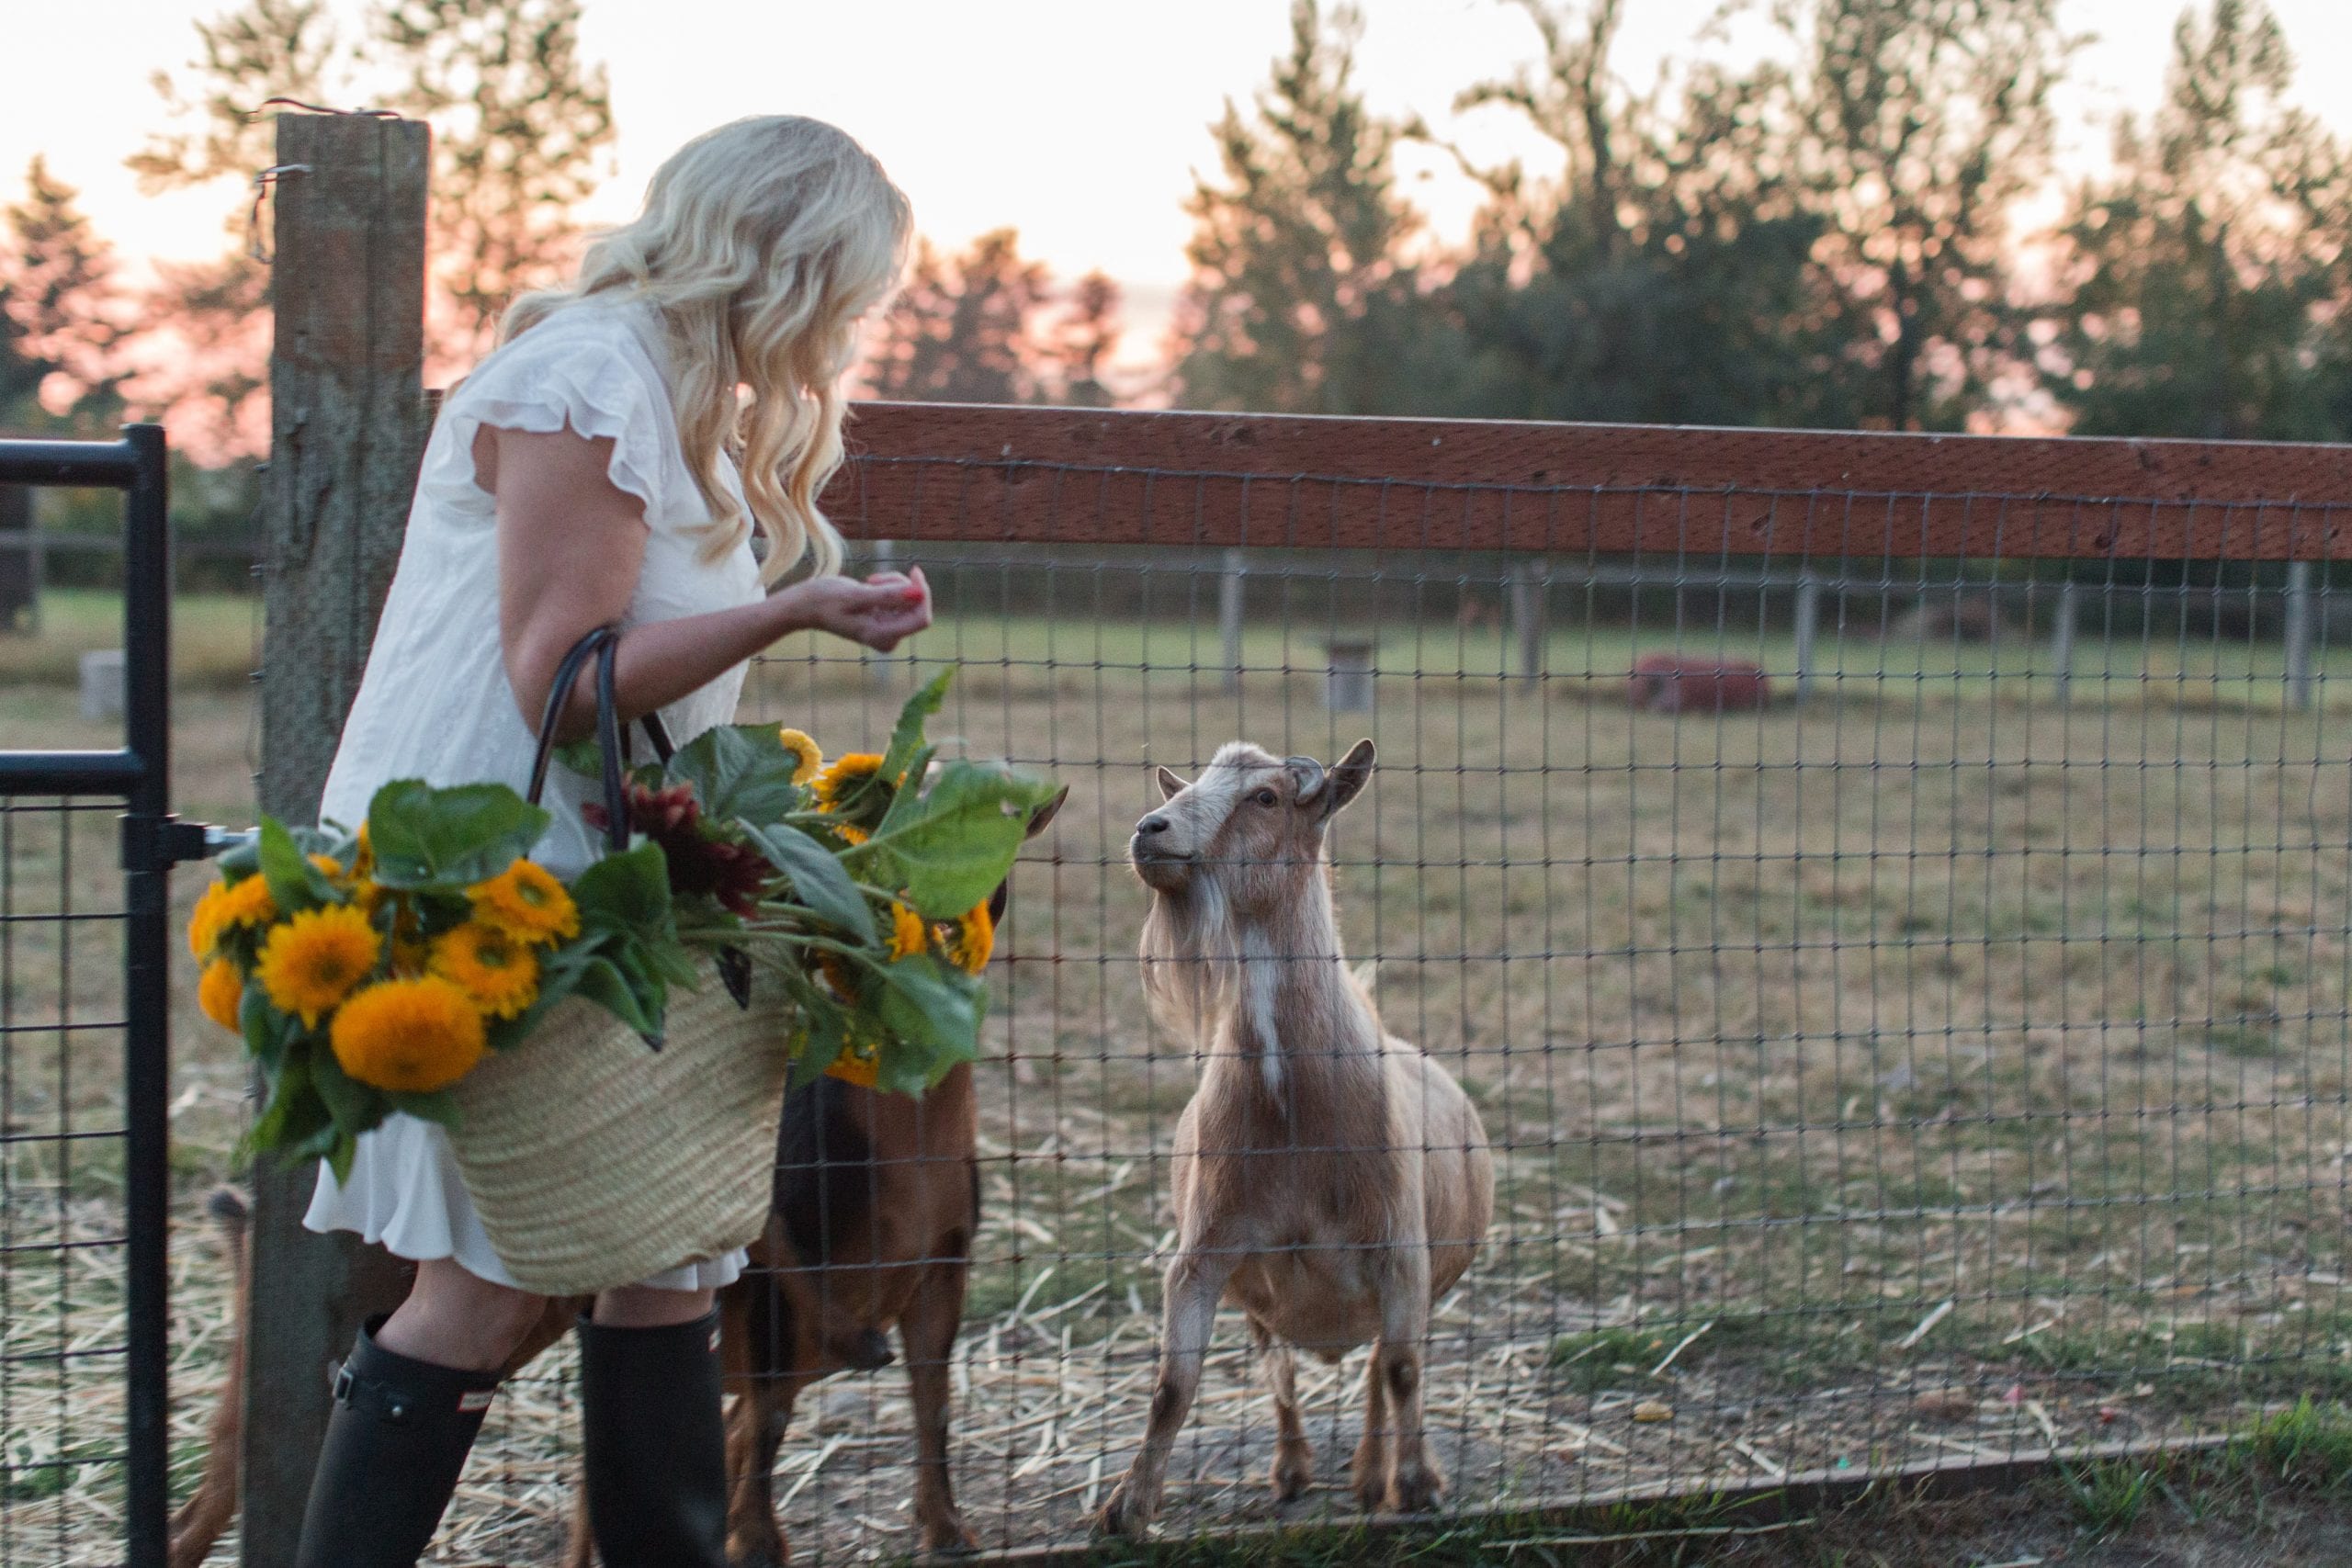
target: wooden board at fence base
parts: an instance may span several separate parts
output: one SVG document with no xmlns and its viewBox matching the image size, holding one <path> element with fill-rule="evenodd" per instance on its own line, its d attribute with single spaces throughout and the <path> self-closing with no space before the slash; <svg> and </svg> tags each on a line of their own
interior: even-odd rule
<svg viewBox="0 0 2352 1568">
<path fill-rule="evenodd" d="M 1588 552 L 1685 552 L 1691 556 L 2325 559 L 2352 557 L 2352 446 L 1808 432 L 870 403 L 858 405 L 849 434 L 853 458 L 826 497 L 831 514 L 851 533 L 869 538 L 1080 544 Z"/>
</svg>

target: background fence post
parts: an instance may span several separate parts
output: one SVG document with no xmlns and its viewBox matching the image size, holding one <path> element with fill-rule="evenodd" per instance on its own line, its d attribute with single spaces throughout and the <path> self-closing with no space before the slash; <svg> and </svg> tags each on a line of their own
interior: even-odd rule
<svg viewBox="0 0 2352 1568">
<path fill-rule="evenodd" d="M 2063 705 L 2070 700 L 2078 606 L 2078 596 L 2075 582 L 2069 577 L 2061 582 L 2055 607 L 2052 635 L 2052 658 L 2054 669 L 2056 700 Z"/>
<path fill-rule="evenodd" d="M 894 665 L 894 657 L 867 650 L 861 653 L 869 686 L 878 689 L 888 687 Z M 891 540 L 874 540 L 871 545 L 871 571 L 879 572 L 893 570 L 895 563 L 895 546 Z"/>
<path fill-rule="evenodd" d="M 1548 563 L 1539 558 L 1522 560 L 1513 572 L 1510 601 L 1513 627 L 1517 640 L 1520 674 L 1533 682 L 1545 673 L 1546 587 L 1549 576 Z"/>
<path fill-rule="evenodd" d="M 2312 692 L 2312 655 L 2313 637 L 2312 568 L 2310 561 L 2299 560 L 2288 564 L 2284 623 L 2286 703 L 2290 710 L 2304 711 L 2311 705 Z"/>
<path fill-rule="evenodd" d="M 1242 635 L 1245 588 L 1248 567 L 1246 553 L 1237 547 L 1224 550 L 1219 584 L 1218 605 L 1223 685 L 1227 692 L 1237 692 L 1240 689 L 1243 667 Z"/>
<path fill-rule="evenodd" d="M 429 134 L 422 124 L 373 118 L 284 114 L 277 121 L 277 162 L 300 167 L 276 182 L 275 336 L 271 362 L 272 446 L 264 511 L 266 571 L 259 796 L 262 810 L 290 822 L 312 822 L 350 700 L 356 692 L 397 554 L 427 423 L 422 389 L 424 243 Z M 329 1364 L 345 1353 L 362 1317 L 398 1301 L 406 1271 L 351 1235 L 315 1236 L 300 1227 L 314 1180 L 312 1167 L 277 1167 L 266 1159 L 256 1164 L 243 1481 L 243 1561 L 247 1568 L 279 1568 L 292 1562 L 312 1465 L 327 1416 Z"/>
<path fill-rule="evenodd" d="M 1800 577 L 1797 582 L 1794 604 L 1795 681 L 1797 700 L 1804 701 L 1810 697 L 1815 677 L 1815 660 L 1821 584 L 1811 573 Z"/>
</svg>

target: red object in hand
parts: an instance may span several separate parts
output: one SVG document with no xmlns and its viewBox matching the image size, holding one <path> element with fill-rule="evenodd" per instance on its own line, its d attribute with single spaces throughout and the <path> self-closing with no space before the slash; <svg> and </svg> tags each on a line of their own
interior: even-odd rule
<svg viewBox="0 0 2352 1568">
<path fill-rule="evenodd" d="M 1750 661 L 1704 656 L 1688 657 L 1676 654 L 1650 654 L 1636 660 L 1629 682 L 1629 702 L 1635 707 L 1657 713 L 1751 710 L 1767 706 L 1771 697 L 1769 680 L 1759 666 Z"/>
</svg>

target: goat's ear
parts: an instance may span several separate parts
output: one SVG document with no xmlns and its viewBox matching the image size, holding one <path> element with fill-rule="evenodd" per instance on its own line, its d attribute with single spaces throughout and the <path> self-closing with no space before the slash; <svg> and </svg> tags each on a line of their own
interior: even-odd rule
<svg viewBox="0 0 2352 1568">
<path fill-rule="evenodd" d="M 1325 789 L 1324 816 L 1331 816 L 1346 807 L 1363 789 L 1369 781 L 1374 769 L 1375 753 L 1373 741 L 1369 739 L 1360 740 L 1329 773 Z"/>
<path fill-rule="evenodd" d="M 1167 767 L 1161 766 L 1156 770 L 1156 781 L 1164 800 L 1172 799 L 1188 786 L 1185 781 Z"/>
<path fill-rule="evenodd" d="M 1067 801 L 1070 786 L 1065 785 L 1046 802 L 1033 809 L 1028 819 L 1024 834 L 1024 839 L 1035 839 L 1049 826 Z"/>
</svg>

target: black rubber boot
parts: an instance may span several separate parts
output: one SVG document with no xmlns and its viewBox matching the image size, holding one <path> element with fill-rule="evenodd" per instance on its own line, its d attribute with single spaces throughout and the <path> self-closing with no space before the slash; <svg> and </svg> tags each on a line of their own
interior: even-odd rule
<svg viewBox="0 0 2352 1568">
<path fill-rule="evenodd" d="M 334 1409 L 312 1481 L 295 1562 L 298 1568 L 413 1568 L 431 1541 L 494 1394 L 497 1374 L 453 1371 L 382 1349 L 372 1337 L 384 1319 L 369 1320 L 335 1381 Z"/>
<path fill-rule="evenodd" d="M 591 1529 L 604 1568 L 725 1568 L 727 1491 L 717 1311 L 691 1323 L 655 1328 L 618 1328 L 580 1321 L 584 1488 Z"/>
</svg>

